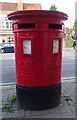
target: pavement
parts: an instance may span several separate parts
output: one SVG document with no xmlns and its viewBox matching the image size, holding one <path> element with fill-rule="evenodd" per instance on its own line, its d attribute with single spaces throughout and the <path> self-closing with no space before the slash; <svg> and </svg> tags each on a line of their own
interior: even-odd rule
<svg viewBox="0 0 77 120">
<path fill-rule="evenodd" d="M 67 47 L 62 49 L 64 50 L 62 51 L 70 51 L 74 50 L 74 48 L 72 47 Z M 77 50 L 77 46 L 75 49 L 75 51 Z"/>
<path fill-rule="evenodd" d="M 11 111 L 7 111 L 9 110 L 3 108 L 2 110 L 1 117 L 4 118 L 25 118 L 23 119 L 28 118 L 76 118 L 77 116 L 76 117 L 77 113 L 76 115 L 77 111 L 77 106 L 75 102 L 77 99 L 76 93 L 75 95 L 77 88 L 76 90 L 77 84 L 77 83 L 74 79 L 73 77 L 71 81 L 70 79 L 70 81 L 66 79 L 64 80 L 62 80 L 62 84 L 61 97 L 61 101 L 60 105 L 57 106 L 57 107 L 49 109 L 41 110 L 38 111 L 24 110 L 20 108 L 19 107 L 17 101 L 14 101 L 11 105 Z M 8 104 L 9 104 L 8 100 L 12 98 L 12 96 L 16 94 L 16 89 L 15 84 L 4 84 L 4 85 L 0 87 L 1 88 L 2 88 L 2 105 L 0 105 L 0 109 L 1 108 L 7 105 Z M 0 97 L 1 95 L 1 89 L 0 90 Z"/>
<path fill-rule="evenodd" d="M 16 94 L 16 87 L 15 83 L 10 83 L 12 84 L 8 83 L 0 84 L 0 115 L 1 119 L 6 120 L 7 118 L 7 120 L 11 119 L 10 120 L 18 118 L 17 120 L 21 119 L 21 118 L 25 119 L 30 118 L 41 118 L 39 119 L 46 118 L 51 118 L 51 120 L 55 119 L 53 118 L 61 119 L 65 118 L 69 119 L 70 118 L 72 120 L 77 118 L 77 102 L 76 104 L 77 98 L 77 94 L 76 96 L 77 88 L 77 78 L 71 78 L 67 79 L 62 79 L 62 83 L 61 96 L 61 101 L 60 105 L 59 105 L 56 107 L 49 109 L 42 110 L 36 111 L 28 110 L 24 110 L 20 108 L 19 107 L 17 101 L 18 100 L 15 100 L 13 96 L 17 95 Z M 8 104 L 11 107 L 7 107 Z M 72 50 L 71 47 L 70 50 Z M 12 103 L 9 102 L 12 101 Z M 66 48 L 65 50 L 67 50 Z"/>
</svg>

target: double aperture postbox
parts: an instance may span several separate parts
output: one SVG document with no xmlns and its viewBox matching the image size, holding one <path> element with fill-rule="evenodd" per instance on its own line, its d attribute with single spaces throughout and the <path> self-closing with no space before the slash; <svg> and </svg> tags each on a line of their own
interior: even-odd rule
<svg viewBox="0 0 77 120">
<path fill-rule="evenodd" d="M 15 50 L 16 70 L 16 88 L 19 105 L 22 107 L 32 109 L 43 109 L 53 107 L 59 104 L 60 103 L 61 95 L 61 69 L 62 53 L 62 49 L 63 29 L 63 25 L 64 27 L 63 21 L 68 19 L 66 18 L 68 18 L 67 14 L 61 12 L 55 11 L 35 10 L 29 10 L 25 11 L 19 11 L 11 13 L 8 16 L 9 19 L 13 21 L 12 27 L 13 27 L 14 36 L 15 42 Z"/>
</svg>

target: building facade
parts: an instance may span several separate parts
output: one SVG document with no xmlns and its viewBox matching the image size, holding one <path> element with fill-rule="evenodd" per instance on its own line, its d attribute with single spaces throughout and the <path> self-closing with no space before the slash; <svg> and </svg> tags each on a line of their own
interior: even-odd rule
<svg viewBox="0 0 77 120">
<path fill-rule="evenodd" d="M 9 2 L 11 3 L 5 2 L 0 2 L 0 43 L 4 43 L 5 41 L 5 43 L 10 42 L 14 42 L 14 40 L 12 30 L 12 21 L 8 20 L 7 15 L 8 14 L 15 11 L 22 10 L 41 10 L 42 8 L 40 4 L 29 4 L 23 3 L 23 0 L 18 0 L 18 3 L 13 3 Z"/>
</svg>

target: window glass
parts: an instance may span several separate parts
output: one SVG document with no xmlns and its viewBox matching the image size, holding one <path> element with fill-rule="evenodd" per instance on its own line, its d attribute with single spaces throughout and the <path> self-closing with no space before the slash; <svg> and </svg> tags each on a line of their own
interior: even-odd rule
<svg viewBox="0 0 77 120">
<path fill-rule="evenodd" d="M 26 54 L 31 54 L 31 40 L 23 40 L 23 53 Z"/>
<path fill-rule="evenodd" d="M 0 23 L 0 29 L 1 27 L 1 21 Z"/>
<path fill-rule="evenodd" d="M 9 28 L 9 24 L 10 23 L 6 22 L 6 28 Z"/>
<path fill-rule="evenodd" d="M 2 22 L 2 28 L 5 28 L 5 22 Z"/>
<path fill-rule="evenodd" d="M 8 27 L 12 28 L 12 22 L 10 22 L 10 26 Z"/>
<path fill-rule="evenodd" d="M 59 51 L 59 40 L 53 40 L 53 53 L 58 53 Z"/>
</svg>

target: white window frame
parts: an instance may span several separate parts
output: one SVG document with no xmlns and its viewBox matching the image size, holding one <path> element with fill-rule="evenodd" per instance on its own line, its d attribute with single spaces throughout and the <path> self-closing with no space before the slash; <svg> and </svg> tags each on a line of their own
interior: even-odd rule
<svg viewBox="0 0 77 120">
<path fill-rule="evenodd" d="M 12 29 L 12 26 L 9 24 L 12 24 L 12 21 L 8 20 L 7 15 L 0 15 L 0 27 L 1 25 L 0 29 Z M 8 28 L 6 24 L 6 23 L 8 23 Z M 3 26 L 4 26 L 4 27 L 3 28 Z"/>
</svg>

